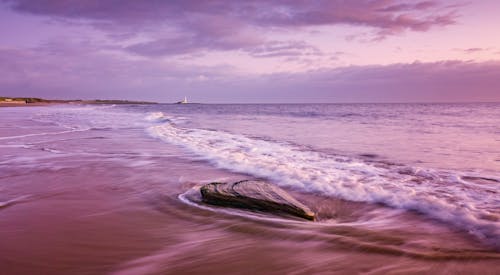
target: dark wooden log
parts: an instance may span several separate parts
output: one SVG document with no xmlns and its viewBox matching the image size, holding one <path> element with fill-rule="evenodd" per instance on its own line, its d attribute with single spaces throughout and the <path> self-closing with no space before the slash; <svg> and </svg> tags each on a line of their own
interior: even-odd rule
<svg viewBox="0 0 500 275">
<path fill-rule="evenodd" d="M 286 214 L 291 215 L 309 220 L 315 220 L 315 214 L 306 206 L 299 202 L 284 190 L 276 186 L 263 181 L 246 180 L 233 183 L 211 183 L 204 185 L 201 189 L 202 200 L 206 203 L 215 205 L 224 206 L 282 214 Z"/>
</svg>

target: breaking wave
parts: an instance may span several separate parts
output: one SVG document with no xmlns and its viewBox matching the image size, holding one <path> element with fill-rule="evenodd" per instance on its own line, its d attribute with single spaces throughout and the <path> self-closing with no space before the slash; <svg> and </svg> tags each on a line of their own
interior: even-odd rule
<svg viewBox="0 0 500 275">
<path fill-rule="evenodd" d="M 155 120 L 161 123 L 147 128 L 150 134 L 166 142 L 181 146 L 219 167 L 233 171 L 270 179 L 277 184 L 304 191 L 355 201 L 374 203 L 379 203 L 396 208 L 416 211 L 465 230 L 497 248 L 500 248 L 500 214 L 497 208 L 500 202 L 496 191 L 499 179 L 492 177 L 487 177 L 492 184 L 479 184 L 471 179 L 478 178 L 483 179 L 484 175 L 471 175 L 458 171 L 440 170 L 369 162 L 344 156 L 328 154 L 286 143 L 258 139 L 222 131 L 179 127 L 164 121 Z M 155 117 L 163 117 L 156 113 Z"/>
</svg>

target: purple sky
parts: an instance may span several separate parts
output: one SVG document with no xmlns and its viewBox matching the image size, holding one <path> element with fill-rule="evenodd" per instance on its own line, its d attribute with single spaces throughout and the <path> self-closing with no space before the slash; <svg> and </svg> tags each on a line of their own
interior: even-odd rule
<svg viewBox="0 0 500 275">
<path fill-rule="evenodd" d="M 0 0 L 0 95 L 75 99 L 128 99 L 173 102 L 185 97 L 195 102 L 294 102 L 421 102 L 500 101 L 500 0 L 469 1 L 330 0 L 302 1 L 266 1 L 262 0 L 234 1 L 213 0 L 197 1 L 76 0 Z"/>
</svg>

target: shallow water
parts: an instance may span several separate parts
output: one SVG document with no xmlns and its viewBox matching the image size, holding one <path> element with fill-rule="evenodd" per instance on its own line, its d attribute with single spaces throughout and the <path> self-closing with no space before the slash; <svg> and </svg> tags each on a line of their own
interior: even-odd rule
<svg viewBox="0 0 500 275">
<path fill-rule="evenodd" d="M 499 272 L 500 198 L 497 193 L 500 180 L 500 104 L 420 104 L 194 105 L 64 106 L 0 109 L 0 269 L 12 274 L 40 272 L 55 273 L 177 274 L 182 273 L 333 273 L 471 273 L 494 274 Z M 306 222 L 292 218 L 210 206 L 201 203 L 197 187 L 212 181 L 234 181 L 248 178 L 259 178 L 280 186 L 318 213 L 318 222 Z"/>
</svg>

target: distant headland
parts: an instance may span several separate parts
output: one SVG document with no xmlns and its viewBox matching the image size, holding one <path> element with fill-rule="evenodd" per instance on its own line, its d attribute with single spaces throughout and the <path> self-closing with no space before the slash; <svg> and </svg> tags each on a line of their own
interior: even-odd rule
<svg viewBox="0 0 500 275">
<path fill-rule="evenodd" d="M 140 101 L 120 100 L 103 100 L 99 99 L 91 100 L 83 100 L 79 99 L 75 100 L 68 100 L 48 99 L 25 97 L 0 97 L 0 106 L 37 106 L 51 104 L 157 104 L 157 102 Z"/>
</svg>

